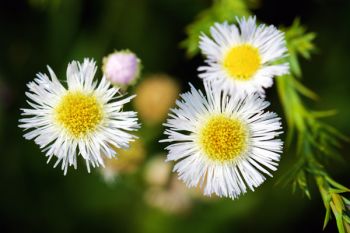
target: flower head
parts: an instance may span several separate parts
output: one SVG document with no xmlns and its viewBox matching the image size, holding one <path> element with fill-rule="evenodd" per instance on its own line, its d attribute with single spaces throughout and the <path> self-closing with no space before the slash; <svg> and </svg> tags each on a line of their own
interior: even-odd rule
<svg viewBox="0 0 350 233">
<path fill-rule="evenodd" d="M 128 131 L 136 130 L 139 126 L 137 122 L 136 113 L 131 111 L 123 112 L 122 108 L 124 104 L 129 102 L 134 96 L 123 98 L 117 94 L 119 89 L 109 87 L 111 86 L 104 76 L 99 84 L 93 81 L 96 70 L 95 62 L 86 58 L 83 63 L 74 61 L 67 65 L 67 88 L 60 83 L 52 69 L 48 67 L 50 78 L 45 74 L 39 73 L 33 82 L 28 83 L 29 92 L 26 92 L 31 108 L 22 109 L 22 119 L 20 119 L 20 127 L 27 131 L 24 136 L 28 140 L 34 139 L 35 143 L 38 144 L 49 160 L 54 156 L 58 158 L 54 166 L 57 166 L 61 161 L 61 166 L 65 174 L 69 166 L 77 167 L 77 156 L 80 155 L 85 159 L 88 171 L 90 171 L 90 165 L 95 166 L 104 165 L 102 157 L 102 154 L 111 159 L 115 154 L 113 147 L 118 148 L 128 148 L 129 142 L 134 140 L 135 136 L 131 135 Z"/>
<path fill-rule="evenodd" d="M 171 176 L 171 167 L 170 163 L 165 163 L 164 160 L 164 156 L 165 155 L 162 154 L 154 156 L 147 162 L 145 169 L 145 175 L 144 173 L 145 180 L 149 185 L 156 186 L 166 186 Z"/>
<path fill-rule="evenodd" d="M 285 43 L 284 34 L 273 26 L 267 26 L 263 24 L 257 26 L 255 17 L 249 17 L 248 19 L 242 18 L 241 20 L 237 19 L 239 27 L 225 23 L 221 24 L 216 24 L 210 29 L 211 33 L 211 38 L 203 34 L 200 39 L 200 47 L 203 54 L 207 57 L 206 64 L 198 69 L 202 72 L 199 76 L 206 81 L 214 82 L 212 83 L 231 92 L 238 92 L 241 94 L 251 94 L 257 91 L 260 95 L 264 95 L 264 89 L 272 86 L 273 82 L 272 77 L 289 73 L 289 67 L 287 63 L 283 64 L 272 64 L 285 56 L 286 56 L 287 49 Z"/>
<path fill-rule="evenodd" d="M 179 178 L 185 182 L 189 187 L 200 186 L 204 185 L 204 194 L 209 195 L 214 193 L 219 196 L 235 198 L 249 189 L 253 190 L 266 180 L 263 174 L 271 175 L 268 170 L 276 170 L 282 149 L 282 141 L 276 138 L 281 132 L 281 122 L 275 113 L 263 111 L 270 104 L 260 98 L 257 94 L 244 96 L 214 89 L 209 83 L 205 83 L 206 96 L 191 86 L 191 91 L 181 95 L 182 99 L 177 102 L 177 108 L 173 109 L 165 125 L 167 128 L 165 133 L 169 137 L 161 142 L 172 143 L 166 148 L 168 152 L 167 161 L 177 161 L 174 170 L 179 174 Z"/>
<path fill-rule="evenodd" d="M 130 143 L 130 146 L 128 150 L 124 150 L 119 148 L 115 148 L 116 152 L 120 155 L 117 158 L 107 159 L 104 161 L 106 166 L 100 169 L 101 174 L 107 184 L 113 184 L 118 175 L 125 174 L 130 174 L 135 172 L 139 168 L 145 157 L 146 153 L 144 143 L 139 139 L 138 139 Z"/>
<path fill-rule="evenodd" d="M 107 79 L 113 84 L 117 86 L 122 86 L 120 87 L 128 86 L 134 84 L 139 76 L 140 72 L 140 61 L 135 54 L 127 50 L 125 51 L 117 51 L 109 55 L 103 59 L 103 65 L 102 69 Z"/>
<path fill-rule="evenodd" d="M 192 202 L 191 195 L 189 191 L 183 183 L 178 180 L 175 176 L 171 174 L 171 165 L 168 163 L 164 163 L 164 155 L 156 155 L 148 162 L 145 168 L 145 173 L 144 177 L 148 187 L 144 194 L 145 202 L 151 206 L 172 214 L 181 214 L 189 211 L 192 206 Z"/>
<path fill-rule="evenodd" d="M 190 193 L 184 184 L 175 177 L 171 176 L 166 186 L 161 187 L 155 186 L 151 186 L 145 191 L 144 196 L 145 202 L 150 206 L 158 209 L 166 213 L 173 214 L 180 214 L 178 215 L 184 214 L 190 211 L 193 205 Z"/>
<path fill-rule="evenodd" d="M 141 120 L 149 124 L 155 124 L 163 122 L 167 116 L 169 110 L 175 103 L 177 97 L 180 91 L 179 84 L 173 79 L 167 75 L 163 74 L 157 74 L 149 77 L 140 83 L 136 89 L 137 96 L 135 99 L 134 104 L 135 108 L 138 112 Z"/>
</svg>

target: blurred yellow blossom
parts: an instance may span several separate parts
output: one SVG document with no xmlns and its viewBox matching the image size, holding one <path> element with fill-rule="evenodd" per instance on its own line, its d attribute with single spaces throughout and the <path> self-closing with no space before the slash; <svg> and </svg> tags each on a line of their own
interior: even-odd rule
<svg viewBox="0 0 350 233">
<path fill-rule="evenodd" d="M 130 143 L 130 148 L 127 150 L 116 148 L 114 149 L 117 153 L 117 157 L 109 160 L 105 160 L 105 167 L 101 169 L 101 173 L 103 176 L 106 182 L 113 182 L 116 176 L 120 174 L 129 174 L 135 172 L 139 166 L 140 166 L 144 159 L 146 154 L 146 150 L 143 141 L 138 139 Z"/>
<path fill-rule="evenodd" d="M 136 110 L 139 114 L 139 116 L 145 123 L 150 124 L 157 124 L 162 122 L 166 117 L 169 110 L 174 104 L 178 96 L 180 91 L 180 87 L 178 83 L 172 78 L 165 74 L 156 74 L 150 76 L 143 81 L 141 83 L 136 89 L 136 94 L 137 96 L 134 100 L 134 105 Z"/>
</svg>

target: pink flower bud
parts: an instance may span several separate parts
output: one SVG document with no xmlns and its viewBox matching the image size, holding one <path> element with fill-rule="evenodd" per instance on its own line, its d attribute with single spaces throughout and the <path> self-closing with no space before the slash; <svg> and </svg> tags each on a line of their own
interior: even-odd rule
<svg viewBox="0 0 350 233">
<path fill-rule="evenodd" d="M 112 84 L 120 86 L 126 86 L 134 84 L 139 75 L 140 71 L 140 61 L 135 54 L 129 51 L 116 51 L 103 59 L 103 65 L 102 69 L 106 77 Z"/>
</svg>

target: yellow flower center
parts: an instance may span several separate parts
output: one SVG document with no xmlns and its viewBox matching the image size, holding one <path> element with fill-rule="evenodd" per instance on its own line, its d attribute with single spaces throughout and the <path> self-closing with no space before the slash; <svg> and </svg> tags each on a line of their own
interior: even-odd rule
<svg viewBox="0 0 350 233">
<path fill-rule="evenodd" d="M 96 129 L 97 125 L 101 122 L 103 116 L 101 104 L 97 100 L 95 96 L 76 91 L 77 92 L 69 92 L 64 96 L 62 98 L 55 110 L 55 118 L 59 124 L 65 128 L 73 137 L 78 138 L 86 136 L 90 132 Z"/>
<path fill-rule="evenodd" d="M 258 49 L 250 45 L 246 44 L 242 44 L 234 47 L 228 52 L 224 60 L 223 64 L 227 71 L 232 76 L 236 79 L 245 81 L 251 79 L 251 78 L 261 66 L 261 58 Z"/>
<path fill-rule="evenodd" d="M 247 134 L 248 134 L 246 126 L 240 120 L 228 117 L 224 115 L 218 115 L 210 118 L 202 128 L 199 134 L 199 142 L 201 146 L 208 158 L 215 161 L 224 162 L 232 160 L 241 154 L 246 149 L 247 143 Z"/>
</svg>

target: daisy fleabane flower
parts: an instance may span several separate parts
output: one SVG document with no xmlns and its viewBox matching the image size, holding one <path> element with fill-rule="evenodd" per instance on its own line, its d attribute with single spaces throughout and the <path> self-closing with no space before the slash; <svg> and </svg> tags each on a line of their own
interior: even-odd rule
<svg viewBox="0 0 350 233">
<path fill-rule="evenodd" d="M 22 118 L 19 126 L 28 132 L 23 135 L 28 140 L 34 139 L 35 143 L 38 144 L 47 157 L 49 162 L 52 157 L 57 157 L 57 161 L 54 166 L 55 168 L 61 161 L 61 167 L 65 175 L 69 166 L 73 166 L 77 169 L 77 156 L 80 155 L 85 160 L 88 171 L 90 172 L 90 165 L 93 167 L 104 166 L 102 155 L 111 158 L 115 156 L 115 151 L 113 147 L 118 148 L 128 148 L 129 142 L 134 140 L 135 136 L 128 133 L 140 127 L 138 126 L 136 113 L 131 111 L 122 111 L 123 105 L 129 102 L 134 96 L 124 98 L 118 94 L 118 89 L 112 87 L 109 81 L 103 76 L 100 82 L 93 81 L 96 70 L 96 66 L 93 60 L 85 59 L 83 63 L 74 61 L 67 65 L 67 88 L 60 83 L 52 69 L 48 67 L 50 78 L 45 74 L 39 73 L 35 79 L 27 85 L 29 90 L 26 94 L 30 108 L 26 108 L 22 109 Z"/>
<path fill-rule="evenodd" d="M 211 81 L 215 85 L 221 88 L 224 88 L 231 92 L 238 92 L 242 94 L 251 94 L 255 92 L 264 97 L 264 89 L 273 85 L 273 77 L 283 75 L 289 73 L 289 67 L 287 63 L 279 64 L 273 64 L 278 60 L 286 56 L 287 51 L 284 33 L 278 30 L 273 26 L 267 26 L 263 24 L 257 26 L 255 17 L 247 18 L 237 19 L 239 26 L 234 25 L 230 25 L 226 22 L 221 24 L 217 23 L 210 29 L 211 38 L 203 34 L 200 36 L 200 42 L 199 46 L 202 52 L 207 57 L 206 66 L 199 67 L 200 74 L 199 77 L 206 81 Z"/>
<path fill-rule="evenodd" d="M 177 107 L 172 110 L 165 126 L 167 127 L 165 134 L 168 138 L 160 141 L 170 143 L 165 149 L 168 150 L 167 161 L 176 161 L 174 169 L 178 174 L 180 179 L 184 181 L 188 187 L 203 186 L 205 195 L 215 194 L 219 196 L 229 197 L 233 199 L 244 193 L 249 189 L 253 190 L 265 181 L 265 174 L 272 176 L 269 170 L 276 171 L 282 150 L 282 141 L 276 138 L 281 132 L 281 122 L 275 113 L 263 111 L 269 106 L 269 102 L 263 100 L 257 94 L 244 96 L 215 89 L 209 83 L 205 83 L 206 96 L 192 86 L 190 91 L 181 95 L 181 100 L 177 100 Z"/>
</svg>

